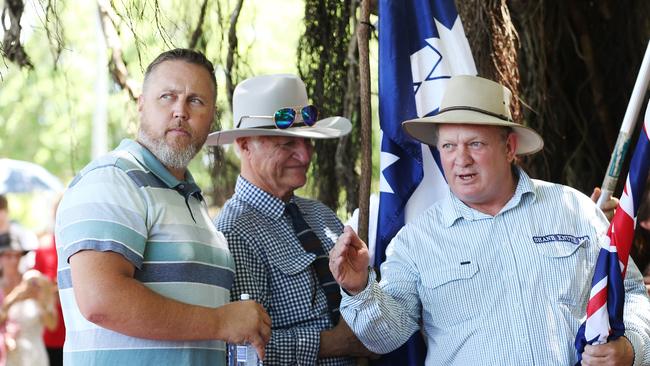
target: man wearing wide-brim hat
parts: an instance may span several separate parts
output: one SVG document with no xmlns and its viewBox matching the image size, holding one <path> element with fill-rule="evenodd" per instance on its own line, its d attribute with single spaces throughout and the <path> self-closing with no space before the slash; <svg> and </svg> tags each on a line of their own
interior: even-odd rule
<svg viewBox="0 0 650 366">
<path fill-rule="evenodd" d="M 339 320 L 340 289 L 329 271 L 327 254 L 342 231 L 343 225 L 333 212 L 320 202 L 296 196 L 293 191 L 305 185 L 313 148 L 311 139 L 327 139 L 343 137 L 351 131 L 351 124 L 345 117 L 321 117 L 317 107 L 309 102 L 303 81 L 293 75 L 281 74 L 254 77 L 241 82 L 233 93 L 234 129 L 212 133 L 208 138 L 207 145 L 235 144 L 241 161 L 241 169 L 232 198 L 228 200 L 214 222 L 218 230 L 224 234 L 235 262 L 236 271 L 231 296 L 232 301 L 238 300 L 241 294 L 246 294 L 263 305 L 272 319 L 272 336 L 266 348 L 265 365 L 354 365 L 356 356 L 370 355 L 343 320 Z"/>
<path fill-rule="evenodd" d="M 569 187 L 532 179 L 515 164 L 516 156 L 534 153 L 543 148 L 542 138 L 533 130 L 513 122 L 510 113 L 511 92 L 506 88 L 489 80 L 473 76 L 455 76 L 449 81 L 438 114 L 403 122 L 403 129 L 415 139 L 437 147 L 449 190 L 448 194 L 399 232 L 390 244 L 385 263 L 381 267 L 381 283 L 368 270 L 368 251 L 358 237 L 347 228 L 330 254 L 330 270 L 345 291 L 340 312 L 368 349 L 378 353 L 387 353 L 400 346 L 415 332 L 422 329 L 428 341 L 426 365 L 573 365 L 579 360 L 573 343 L 585 315 L 593 271 L 608 223 L 600 209 L 585 195 Z M 604 345 L 586 346 L 582 355 L 583 365 L 617 364 L 622 365 L 650 363 L 650 305 L 638 268 L 630 260 L 625 281 L 625 332 L 623 336 Z"/>
</svg>

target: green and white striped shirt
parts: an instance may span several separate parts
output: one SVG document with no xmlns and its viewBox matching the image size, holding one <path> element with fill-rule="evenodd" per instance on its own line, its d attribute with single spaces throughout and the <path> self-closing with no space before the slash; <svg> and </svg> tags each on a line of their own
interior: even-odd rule
<svg viewBox="0 0 650 366">
<path fill-rule="evenodd" d="M 234 264 L 223 235 L 217 231 L 212 224 L 199 189 L 188 172 L 186 181 L 179 181 L 144 147 L 132 140 L 124 140 L 116 150 L 90 163 L 73 181 L 64 196 L 58 209 L 55 230 L 59 260 L 58 277 L 61 301 L 67 333 L 64 349 L 65 365 L 142 365 L 146 364 L 185 365 L 225 365 L 225 344 L 221 341 L 164 341 L 134 338 L 101 327 L 85 319 L 80 312 L 74 296 L 70 275 L 69 258 L 81 250 L 112 251 L 122 255 L 136 267 L 135 278 L 152 290 L 164 296 L 186 303 L 216 308 L 228 302 L 234 275 Z"/>
</svg>

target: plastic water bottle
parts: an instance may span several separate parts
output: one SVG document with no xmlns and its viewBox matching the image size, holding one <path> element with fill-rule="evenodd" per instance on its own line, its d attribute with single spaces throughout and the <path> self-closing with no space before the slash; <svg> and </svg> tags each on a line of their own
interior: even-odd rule
<svg viewBox="0 0 650 366">
<path fill-rule="evenodd" d="M 243 344 L 228 344 L 227 349 L 227 362 L 228 366 L 261 366 L 262 362 L 259 358 L 257 354 L 256 350 L 253 346 L 248 343 Z M 240 300 L 250 300 L 250 295 L 244 293 L 240 295 Z"/>
</svg>

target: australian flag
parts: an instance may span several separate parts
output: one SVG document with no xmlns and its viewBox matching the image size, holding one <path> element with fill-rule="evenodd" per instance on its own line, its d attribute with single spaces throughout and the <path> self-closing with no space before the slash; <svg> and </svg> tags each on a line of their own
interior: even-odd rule
<svg viewBox="0 0 650 366">
<path fill-rule="evenodd" d="M 388 244 L 405 223 L 416 216 L 448 191 L 436 150 L 411 139 L 402 131 L 401 124 L 404 120 L 435 114 L 438 110 L 448 80 L 452 75 L 463 74 L 476 75 L 476 67 L 453 0 L 379 0 L 379 102 L 380 124 L 382 132 L 381 153 L 380 199 L 374 260 L 374 264 L 377 269 L 385 259 L 385 250 Z M 420 333 L 416 333 L 408 343 L 374 363 L 378 365 L 420 365 L 424 363 L 426 350 Z"/>
<path fill-rule="evenodd" d="M 630 164 L 630 168 L 623 193 L 607 233 L 608 248 L 601 248 L 596 264 L 588 303 L 586 320 L 580 327 L 576 336 L 575 344 L 578 356 L 578 363 L 580 365 L 584 348 L 587 344 L 601 344 L 621 337 L 625 331 L 623 316 L 625 294 L 624 281 L 630 252 L 633 241 L 636 217 L 643 193 L 650 166 L 650 107 L 645 114 L 644 124 Z"/>
</svg>

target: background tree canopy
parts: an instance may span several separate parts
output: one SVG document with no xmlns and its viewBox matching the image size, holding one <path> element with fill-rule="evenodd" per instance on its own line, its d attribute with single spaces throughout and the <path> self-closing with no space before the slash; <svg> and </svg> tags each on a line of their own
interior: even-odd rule
<svg viewBox="0 0 650 366">
<path fill-rule="evenodd" d="M 235 84 L 251 75 L 279 72 L 299 73 L 306 82 L 312 99 L 327 114 L 342 114 L 359 124 L 358 80 L 356 34 L 359 3 L 354 0 L 204 0 L 193 2 L 178 0 L 106 0 L 86 1 L 54 0 L 0 0 L 3 39 L 0 68 L 0 156 L 37 162 L 67 182 L 91 159 L 93 122 L 106 118 L 107 148 L 115 147 L 122 138 L 134 136 L 137 120 L 134 98 L 138 96 L 143 69 L 161 51 L 175 47 L 190 47 L 204 51 L 216 66 L 219 88 L 216 128 L 231 128 L 230 97 Z M 514 115 L 543 134 L 546 144 L 544 152 L 522 162 L 533 177 L 571 185 L 587 193 L 601 183 L 650 33 L 650 3 L 645 0 L 584 2 L 578 1 L 465 0 L 456 2 L 481 76 L 495 79 L 509 86 L 519 98 Z M 344 215 L 358 205 L 359 137 L 357 128 L 350 136 L 337 142 L 318 142 L 310 183 L 301 193 L 318 198 Z M 218 206 L 231 195 L 239 164 L 230 150 L 208 149 L 190 165 L 200 185 L 208 192 L 212 203 Z M 372 88 L 376 91 L 376 32 L 371 44 Z M 373 155 L 373 183 L 378 181 L 378 154 Z M 378 144 L 378 119 L 373 118 L 374 144 Z"/>
</svg>

